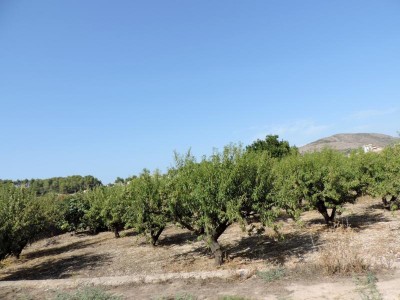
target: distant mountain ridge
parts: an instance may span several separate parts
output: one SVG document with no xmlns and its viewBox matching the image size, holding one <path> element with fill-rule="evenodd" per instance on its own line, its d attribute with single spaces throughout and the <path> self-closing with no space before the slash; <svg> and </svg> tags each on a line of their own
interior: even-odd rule
<svg viewBox="0 0 400 300">
<path fill-rule="evenodd" d="M 375 146 L 383 148 L 387 146 L 395 143 L 400 142 L 400 138 L 395 137 L 383 134 L 371 133 L 353 133 L 349 134 L 336 134 L 329 137 L 326 137 L 313 142 L 298 148 L 301 153 L 317 151 L 321 150 L 326 147 L 346 152 L 355 149 L 362 147 L 365 145 L 371 144 Z"/>
</svg>

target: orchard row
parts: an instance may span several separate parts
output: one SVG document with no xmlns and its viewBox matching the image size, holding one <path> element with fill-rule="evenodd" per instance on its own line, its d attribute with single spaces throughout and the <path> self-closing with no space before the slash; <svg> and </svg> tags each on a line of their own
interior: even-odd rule
<svg viewBox="0 0 400 300">
<path fill-rule="evenodd" d="M 93 233 L 105 230 L 113 230 L 117 238 L 121 229 L 133 228 L 139 233 L 146 235 L 154 245 L 167 224 L 177 224 L 204 238 L 214 256 L 216 265 L 222 264 L 223 258 L 218 239 L 231 224 L 240 223 L 244 228 L 250 218 L 257 218 L 263 226 L 275 226 L 277 217 L 284 212 L 297 219 L 304 210 L 318 210 L 328 226 L 334 223 L 336 213 L 347 203 L 352 203 L 361 195 L 380 197 L 393 209 L 397 209 L 400 192 L 400 145 L 388 147 L 381 153 L 366 153 L 357 150 L 348 155 L 328 149 L 319 152 L 300 154 L 286 142 L 278 142 L 275 135 L 269 142 L 277 142 L 275 146 L 255 147 L 256 143 L 246 148 L 233 144 L 225 147 L 221 152 L 216 151 L 210 156 L 197 160 L 189 152 L 185 155 L 175 155 L 175 165 L 164 174 L 158 171 L 151 172 L 147 170 L 123 183 L 110 186 L 96 186 L 91 189 L 71 195 L 47 194 L 40 196 L 29 188 L 4 183 L 0 185 L 0 260 L 11 254 L 18 257 L 26 245 L 39 238 L 67 231 L 89 230 Z"/>
</svg>

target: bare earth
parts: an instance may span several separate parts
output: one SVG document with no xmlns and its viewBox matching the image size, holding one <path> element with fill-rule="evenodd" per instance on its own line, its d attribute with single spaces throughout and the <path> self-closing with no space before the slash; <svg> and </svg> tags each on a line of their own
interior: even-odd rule
<svg viewBox="0 0 400 300">
<path fill-rule="evenodd" d="M 216 268 L 204 242 L 199 240 L 188 231 L 172 226 L 163 232 L 158 246 L 152 248 L 142 236 L 138 236 L 131 230 L 125 231 L 122 238 L 116 240 L 111 232 L 101 233 L 95 236 L 84 234 L 66 234 L 36 242 L 25 249 L 19 261 L 11 257 L 0 264 L 0 299 L 52 299 L 61 291 L 74 291 L 85 286 L 98 286 L 125 299 L 175 299 L 178 295 L 189 294 L 201 299 L 221 299 L 224 295 L 239 296 L 252 299 L 400 299 L 400 212 L 391 212 L 381 209 L 379 200 L 364 198 L 353 205 L 347 205 L 343 214 L 339 217 L 340 225 L 335 229 L 327 229 L 318 213 L 312 212 L 304 213 L 300 225 L 289 219 L 281 219 L 281 239 L 272 231 L 250 236 L 237 225 L 232 226 L 219 238 L 226 251 L 226 262 L 222 267 Z M 284 275 L 271 281 L 261 278 L 259 271 L 266 272 L 281 265 L 285 271 Z M 346 267 L 335 273 L 331 267 L 338 261 Z M 368 285 L 365 279 L 372 274 L 378 279 L 377 283 Z M 362 266 L 368 266 L 370 271 L 366 271 Z"/>
</svg>

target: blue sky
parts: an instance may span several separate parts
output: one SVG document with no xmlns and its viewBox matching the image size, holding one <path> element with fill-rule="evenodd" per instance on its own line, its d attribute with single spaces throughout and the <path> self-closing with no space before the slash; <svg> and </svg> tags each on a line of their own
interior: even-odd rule
<svg viewBox="0 0 400 300">
<path fill-rule="evenodd" d="M 249 143 L 268 134 L 276 134 L 298 146 L 335 133 L 372 132 L 396 135 L 400 127 L 400 1 L 345 0 L 341 1 L 228 1 L 162 0 L 158 1 L 48 0 L 0 0 L 0 123 L 2 130 L 2 142 L 0 146 L 0 178 L 44 178 L 77 174 L 94 175 L 106 183 L 138 173 L 144 168 L 164 170 L 173 163 L 173 151 L 184 152 L 190 148 L 196 155 L 209 154 L 213 147 L 220 148 L 231 142 Z"/>
</svg>

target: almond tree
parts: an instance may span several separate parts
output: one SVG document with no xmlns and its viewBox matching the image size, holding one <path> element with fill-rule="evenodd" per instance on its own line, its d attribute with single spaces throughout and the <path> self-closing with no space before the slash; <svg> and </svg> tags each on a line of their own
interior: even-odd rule
<svg viewBox="0 0 400 300">
<path fill-rule="evenodd" d="M 128 203 L 126 217 L 126 222 L 127 226 L 133 227 L 140 233 L 142 233 L 150 237 L 151 243 L 155 246 L 159 237 L 167 224 L 170 220 L 170 215 L 167 202 L 166 177 L 156 170 L 152 175 L 146 168 L 140 175 L 140 176 L 130 181 L 126 188 L 126 195 Z"/>
<path fill-rule="evenodd" d="M 325 149 L 320 152 L 309 153 L 302 155 L 295 155 L 284 158 L 274 167 L 274 188 L 273 195 L 279 203 L 293 215 L 299 215 L 299 210 L 302 206 L 318 210 L 322 215 L 327 225 L 331 225 L 335 219 L 336 211 L 342 207 L 342 205 L 348 202 L 354 202 L 358 196 L 357 191 L 359 182 L 356 180 L 354 171 L 351 167 L 349 160 L 345 155 L 337 151 L 328 149 Z"/>
<path fill-rule="evenodd" d="M 22 187 L 16 187 L 12 184 L 0 185 L 0 260 L 9 255 L 15 255 L 18 259 L 24 247 L 29 243 L 33 241 L 49 229 L 51 220 L 46 218 L 46 210 L 50 211 L 53 207 L 44 207 L 48 202 L 36 197 L 34 191 L 30 189 Z"/>
<path fill-rule="evenodd" d="M 125 187 L 119 185 L 115 185 L 110 187 L 102 188 L 102 194 L 103 200 L 100 214 L 105 224 L 109 229 L 114 231 L 115 238 L 119 238 L 120 236 L 119 232 L 124 229 L 125 225 L 125 220 L 127 212 L 127 208 L 129 204 L 129 202 L 126 196 Z"/>
<path fill-rule="evenodd" d="M 265 202 L 267 193 L 270 187 L 270 170 L 272 159 L 265 153 L 247 153 L 240 147 L 231 145 L 224 148 L 222 152 L 215 151 L 210 157 L 203 157 L 199 163 L 189 153 L 182 157 L 176 156 L 176 165 L 174 169 L 170 170 L 171 182 L 170 205 L 175 219 L 183 226 L 199 234 L 203 234 L 211 251 L 214 256 L 216 265 L 221 265 L 223 261 L 222 249 L 218 241 L 219 238 L 232 223 L 237 222 L 245 224 L 247 217 L 252 213 L 259 202 Z"/>
<path fill-rule="evenodd" d="M 375 171 L 373 179 L 374 179 L 370 189 L 370 195 L 377 197 L 381 197 L 383 202 L 385 206 L 393 210 L 399 209 L 400 203 L 400 145 L 398 144 L 393 146 L 385 148 L 382 153 L 377 154 L 375 165 Z"/>
</svg>

